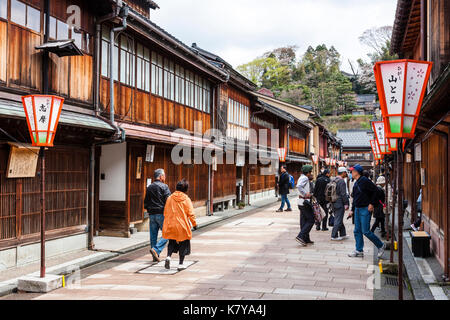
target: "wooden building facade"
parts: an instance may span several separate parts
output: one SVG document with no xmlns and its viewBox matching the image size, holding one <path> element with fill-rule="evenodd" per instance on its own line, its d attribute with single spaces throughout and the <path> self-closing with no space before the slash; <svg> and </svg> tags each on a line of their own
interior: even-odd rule
<svg viewBox="0 0 450 320">
<path fill-rule="evenodd" d="M 446 1 L 433 0 L 411 1 L 398 0 L 392 39 L 392 52 L 396 53 L 402 58 L 432 61 L 433 65 L 427 93 L 424 99 L 416 130 L 416 137 L 406 145 L 407 154 L 404 165 L 404 184 L 405 197 L 410 205 L 408 211 L 411 215 L 411 221 L 417 217 L 416 208 L 416 203 L 420 190 L 422 190 L 422 216 L 423 228 L 432 236 L 431 247 L 447 279 L 450 275 L 449 263 L 450 253 L 449 239 L 450 229 L 449 219 L 450 215 L 450 175 L 449 171 L 450 159 L 450 113 L 450 3 Z"/>
</svg>

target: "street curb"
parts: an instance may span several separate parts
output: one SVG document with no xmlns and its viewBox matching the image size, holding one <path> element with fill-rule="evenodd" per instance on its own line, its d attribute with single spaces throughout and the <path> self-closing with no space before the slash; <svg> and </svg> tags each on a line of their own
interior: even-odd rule
<svg viewBox="0 0 450 320">
<path fill-rule="evenodd" d="M 108 260 L 127 253 L 149 246 L 148 241 L 142 243 L 136 244 L 117 251 L 96 251 L 98 254 L 81 258 L 48 268 L 46 273 L 58 275 L 66 275 L 71 273 L 76 268 L 82 269 Z M 211 225 L 248 212 L 275 204 L 278 200 L 276 200 L 258 205 L 247 206 L 248 209 L 236 210 L 228 215 L 222 216 L 217 216 L 217 219 L 210 221 L 198 224 L 198 229 L 204 228 Z M 0 283 L 0 297 L 2 297 L 17 292 L 17 278 L 9 280 Z M 39 275 L 39 272 L 35 272 L 28 275 Z"/>
<path fill-rule="evenodd" d="M 81 258 L 70 261 L 47 269 L 47 274 L 62 275 L 66 275 L 71 273 L 77 268 L 82 269 L 93 265 L 110 259 L 119 256 L 119 253 L 107 252 L 97 252 L 100 254 L 94 254 L 94 255 Z M 17 282 L 18 278 L 13 279 L 9 280 L 0 283 L 0 297 L 8 295 L 17 292 Z M 24 276 L 39 276 L 39 272 L 35 272 Z"/>
</svg>

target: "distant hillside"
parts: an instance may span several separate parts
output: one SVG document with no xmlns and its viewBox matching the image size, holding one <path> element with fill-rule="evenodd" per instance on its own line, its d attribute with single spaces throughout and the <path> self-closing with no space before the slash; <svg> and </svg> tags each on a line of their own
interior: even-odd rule
<svg viewBox="0 0 450 320">
<path fill-rule="evenodd" d="M 370 121 L 373 116 L 369 115 L 353 115 L 349 115 L 333 116 L 323 116 L 322 119 L 324 120 L 323 124 L 327 129 L 335 134 L 338 130 L 351 129 L 370 129 Z"/>
</svg>

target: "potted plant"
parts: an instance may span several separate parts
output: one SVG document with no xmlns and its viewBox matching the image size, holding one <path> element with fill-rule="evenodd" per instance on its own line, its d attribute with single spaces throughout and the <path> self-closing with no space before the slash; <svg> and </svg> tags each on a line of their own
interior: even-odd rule
<svg viewBox="0 0 450 320">
<path fill-rule="evenodd" d="M 239 202 L 238 204 L 238 208 L 241 209 L 243 209 L 245 207 L 245 203 L 243 202 Z"/>
</svg>

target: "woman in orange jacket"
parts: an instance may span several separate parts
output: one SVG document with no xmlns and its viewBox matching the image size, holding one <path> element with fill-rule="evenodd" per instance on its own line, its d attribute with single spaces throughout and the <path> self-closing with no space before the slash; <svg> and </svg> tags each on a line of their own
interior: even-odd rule
<svg viewBox="0 0 450 320">
<path fill-rule="evenodd" d="M 190 241 L 192 238 L 191 224 L 196 231 L 197 225 L 191 200 L 186 193 L 190 184 L 184 179 L 176 184 L 176 191 L 167 200 L 164 211 L 164 221 L 162 234 L 163 238 L 169 240 L 167 257 L 165 261 L 165 268 L 170 269 L 171 254 L 179 252 L 179 262 L 178 271 L 183 270 L 187 267 L 183 263 L 186 255 L 189 255 L 191 250 Z"/>
</svg>

